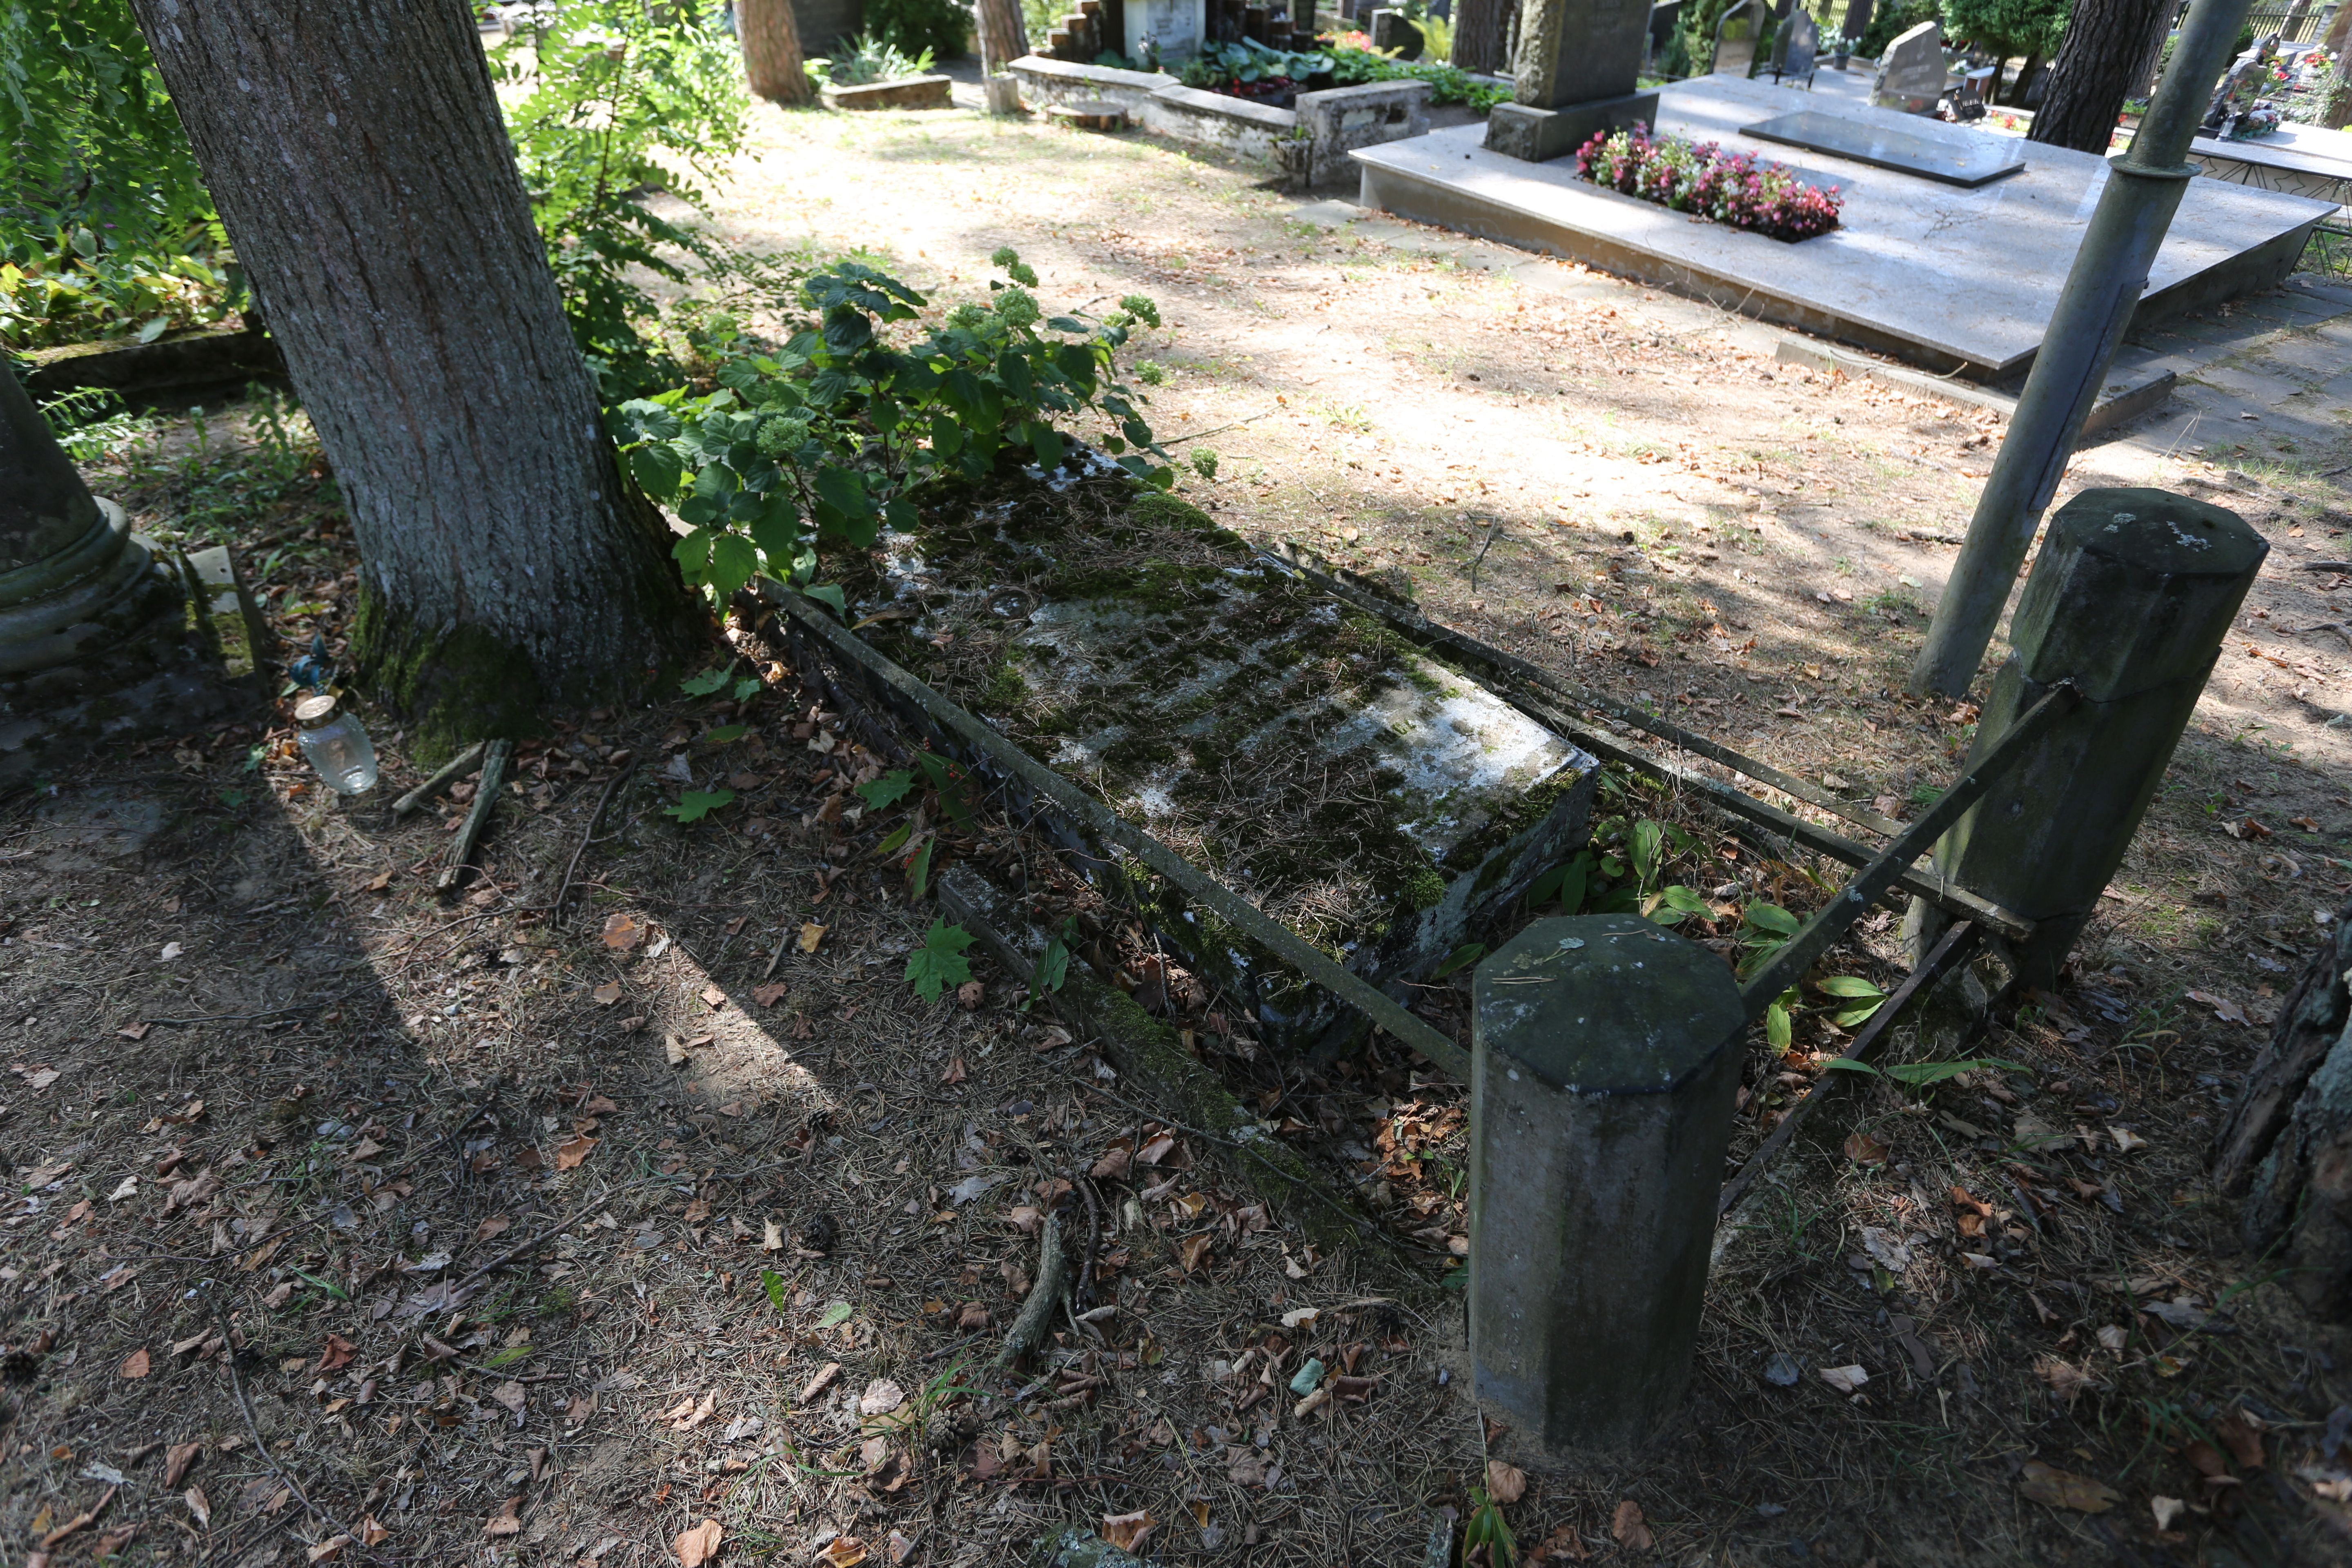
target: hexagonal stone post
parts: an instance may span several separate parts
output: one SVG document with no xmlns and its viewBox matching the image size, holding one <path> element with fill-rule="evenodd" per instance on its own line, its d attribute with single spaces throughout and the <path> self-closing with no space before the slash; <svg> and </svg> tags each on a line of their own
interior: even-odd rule
<svg viewBox="0 0 2352 1568">
<path fill-rule="evenodd" d="M 2063 680 L 2074 680 L 2083 697 L 1937 845 L 1935 864 L 1962 886 L 2037 922 L 2015 953 L 2021 983 L 2048 988 L 2124 857 L 2218 658 L 2224 637 L 2270 548 L 2237 514 L 2199 500 L 2145 487 L 2085 489 L 2055 512 L 2011 618 L 2011 656 L 1999 671 L 1979 719 L 1975 752 L 1996 742 L 2011 721 Z M 1915 903 L 1906 933 L 1922 952 L 1946 923 L 1938 910 Z"/>
<path fill-rule="evenodd" d="M 1541 920 L 1479 965 L 1475 979 L 1469 1318 L 1477 1395 L 1518 1431 L 1551 1451 L 1622 1447 L 1648 1436 L 1681 1398 L 1692 1359 L 1741 1062 L 1745 1015 L 1731 971 L 1720 957 L 1635 915 Z"/>
</svg>

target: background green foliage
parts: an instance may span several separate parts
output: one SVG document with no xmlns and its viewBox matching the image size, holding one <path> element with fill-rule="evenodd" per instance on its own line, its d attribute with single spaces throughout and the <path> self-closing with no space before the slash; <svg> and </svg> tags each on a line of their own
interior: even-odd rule
<svg viewBox="0 0 2352 1568">
<path fill-rule="evenodd" d="M 714 22 L 683 7 L 648 7 L 639 0 L 566 0 L 538 32 L 519 35 L 490 53 L 520 168 L 577 342 L 611 398 L 648 392 L 678 380 L 679 369 L 651 330 L 661 313 L 656 301 L 629 273 L 635 267 L 676 282 L 687 281 L 688 266 L 720 267 L 726 258 L 698 234 L 655 213 L 648 199 L 665 191 L 699 208 L 699 182 L 712 180 L 740 146 L 749 100 L 737 48 Z"/>
<path fill-rule="evenodd" d="M 611 416 L 613 431 L 637 484 L 694 528 L 676 549 L 684 574 L 724 601 L 758 574 L 808 584 L 823 543 L 871 544 L 884 521 L 911 529 L 917 519 L 910 493 L 931 478 L 985 475 L 1007 460 L 1058 467 L 1067 450 L 1059 426 L 1090 415 L 1108 426 L 1092 437 L 1139 480 L 1166 489 L 1173 479 L 1129 388 L 1116 379 L 1115 359 L 1137 321 L 1159 324 L 1151 301 L 1130 295 L 1111 316 L 1095 323 L 1066 315 L 1041 321 L 1033 272 L 1008 248 L 994 258 L 1012 281 L 992 283 L 991 302 L 961 304 L 928 332 L 899 349 L 876 329 L 915 321 L 929 301 L 902 282 L 860 262 L 843 261 L 808 276 L 801 291 L 822 322 L 772 353 L 748 342 L 719 350 L 718 389 L 697 396 L 685 387 L 622 404 Z M 712 323 L 715 344 L 728 329 Z"/>
<path fill-rule="evenodd" d="M 2045 61 L 2054 55 L 2071 10 L 2072 0 L 1943 0 L 1943 18 L 1947 42 L 1966 42 L 1985 55 L 2006 59 L 2030 56 Z"/>
<path fill-rule="evenodd" d="M 6 149 L 5 184 L 0 185 L 0 347 L 26 348 L 100 336 L 161 331 L 220 318 L 240 302 L 243 291 L 193 154 L 125 0 L 0 0 L 0 146 Z"/>
<path fill-rule="evenodd" d="M 959 58 L 966 52 L 966 37 L 971 25 L 971 11 L 950 0 L 865 0 L 862 14 L 866 32 L 896 47 L 910 57 L 926 50 L 941 58 Z M 1033 42 L 1042 44 L 1044 36 L 1032 26 Z M 1076 9 L 1074 0 L 1067 9 Z"/>
</svg>

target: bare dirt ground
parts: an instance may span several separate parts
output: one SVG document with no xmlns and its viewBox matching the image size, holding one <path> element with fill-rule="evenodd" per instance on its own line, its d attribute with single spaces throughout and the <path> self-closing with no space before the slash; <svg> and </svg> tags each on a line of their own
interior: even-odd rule
<svg viewBox="0 0 2352 1568">
<path fill-rule="evenodd" d="M 1527 1458 L 1466 1397 L 1458 1298 L 1428 1249 L 1460 1231 L 1461 1089 L 1379 1051 L 1319 1078 L 1247 1051 L 1210 1002 L 1181 1016 L 1210 1061 L 1339 1180 L 1379 1177 L 1382 1225 L 1423 1249 L 1316 1248 L 1197 1132 L 1167 1127 L 985 965 L 971 1005 L 917 998 L 899 972 L 934 915 L 871 851 L 888 818 L 850 819 L 843 789 L 870 761 L 769 649 L 740 645 L 756 694 L 591 716 L 531 743 L 474 880 L 446 901 L 431 889 L 457 803 L 394 823 L 388 796 L 416 775 L 380 721 L 390 785 L 353 805 L 321 799 L 279 725 L 131 749 L 0 806 L 0 1135 L 18 1193 L 0 1247 L 5 1381 L 0 1562 L 645 1563 L 730 1560 L 1013 1563 L 1048 1530 L 1149 1514 L 1140 1551 L 1168 1562 L 1412 1565 L 1495 1458 Z M 2308 1319 L 2202 1183 L 2203 1148 L 2315 929 L 2347 890 L 2344 658 L 2286 629 L 2333 618 L 2326 575 L 2267 572 L 2071 986 L 2022 1005 L 1975 1049 L 2000 1061 L 1920 1098 L 1877 1087 L 1785 1158 L 1724 1249 L 1688 1406 L 1650 1447 L 1531 1473 L 1506 1513 L 1529 1561 L 1895 1563 L 2333 1562 L 2347 1550 L 2347 1336 Z M 1510 273 L 1410 234 L 1332 236 L 1255 178 L 1160 145 L 951 115 L 762 115 L 759 162 L 721 196 L 729 231 L 753 246 L 866 249 L 950 301 L 1009 243 L 1041 270 L 1048 305 L 1154 295 L 1157 423 L 1221 455 L 1187 490 L 1235 529 L 1409 578 L 1429 614 L 1897 812 L 1949 776 L 1973 711 L 1895 695 L 1999 430 L 1987 416 L 1769 363 L 1727 321 L 1685 331 L 1643 291 L 1548 262 Z M 352 563 L 314 467 L 186 436 L 98 471 L 150 529 L 233 536 L 265 579 L 289 653 L 341 632 Z M 2281 565 L 2345 549 L 2336 451 L 2303 449 L 2291 467 L 2102 447 L 2077 470 L 2210 487 L 2272 536 Z M 1097 1247 L 1092 1301 L 1034 1373 L 985 1369 L 1036 1262 L 1035 1211 L 1063 1183 Z M 1603 812 L 1686 824 L 1697 837 L 1675 875 L 1807 902 L 1813 868 L 1769 863 L 1683 802 L 1612 773 Z M 1744 1094 L 1744 1150 L 1839 1047 L 1827 1007 L 1811 1007 L 1786 1058 L 1758 1051 Z M 688 827 L 665 816 L 673 758 L 740 791 L 738 809 Z M 1303 1415 L 1286 1384 L 1309 1356 L 1366 1381 Z M 1893 921 L 1877 916 L 1835 963 L 1893 983 Z M 1037 850 L 995 822 L 959 846 L 979 860 Z"/>
</svg>

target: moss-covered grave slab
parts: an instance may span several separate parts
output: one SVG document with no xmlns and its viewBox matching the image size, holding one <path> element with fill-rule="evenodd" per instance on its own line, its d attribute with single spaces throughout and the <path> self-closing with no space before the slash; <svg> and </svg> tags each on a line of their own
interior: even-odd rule
<svg viewBox="0 0 2352 1568">
<path fill-rule="evenodd" d="M 1365 615 L 1326 595 L 1185 502 L 1101 473 L 1050 485 L 1009 482 L 926 509 L 915 531 L 888 533 L 849 581 L 854 622 L 878 649 L 1371 982 L 1401 998 L 1583 839 L 1597 761 Z M 1353 1031 L 1358 1020 L 1216 919 L 1139 868 L 1101 866 L 1189 970 L 1250 1014 L 1277 1044 L 1307 1047 Z"/>
</svg>

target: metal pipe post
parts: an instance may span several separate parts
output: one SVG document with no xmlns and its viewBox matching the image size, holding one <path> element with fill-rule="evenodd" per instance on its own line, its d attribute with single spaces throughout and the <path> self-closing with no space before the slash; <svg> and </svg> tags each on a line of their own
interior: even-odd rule
<svg viewBox="0 0 2352 1568">
<path fill-rule="evenodd" d="M 2050 504 L 2193 171 L 2185 159 L 2249 9 L 2251 0 L 2194 0 L 2171 63 L 2127 152 L 2109 163 L 2110 176 L 2085 233 L 1910 678 L 1914 693 L 1961 696 L 1970 685 L 2042 516 Z"/>
</svg>

